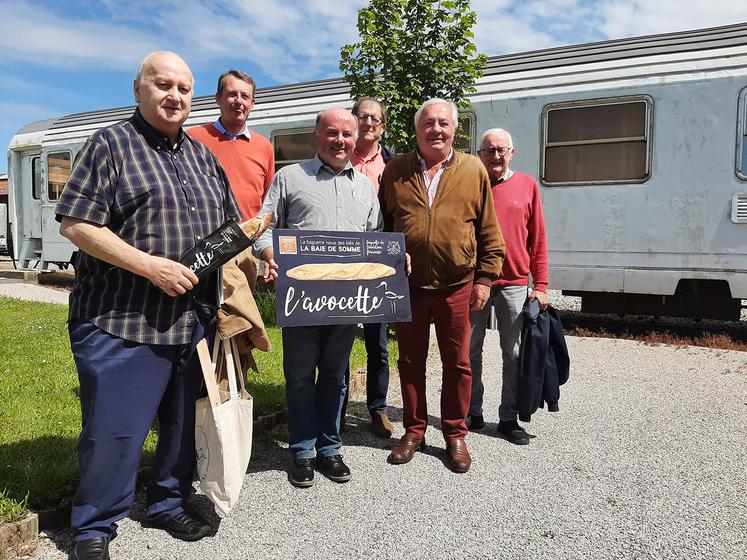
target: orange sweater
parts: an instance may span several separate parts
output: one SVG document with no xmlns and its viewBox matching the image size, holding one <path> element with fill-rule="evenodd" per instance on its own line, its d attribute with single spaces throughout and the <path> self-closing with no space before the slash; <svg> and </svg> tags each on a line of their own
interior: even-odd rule
<svg viewBox="0 0 747 560">
<path fill-rule="evenodd" d="M 231 140 L 218 131 L 212 124 L 190 128 L 186 133 L 206 146 L 217 158 L 225 170 L 244 220 L 254 217 L 259 212 L 266 192 L 274 174 L 274 153 L 272 145 L 266 138 L 252 131 L 250 140 L 243 136 Z"/>
</svg>

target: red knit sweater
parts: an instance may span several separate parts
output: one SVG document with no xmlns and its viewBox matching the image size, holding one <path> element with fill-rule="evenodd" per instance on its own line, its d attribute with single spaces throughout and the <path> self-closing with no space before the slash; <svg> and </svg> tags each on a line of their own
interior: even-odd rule
<svg viewBox="0 0 747 560">
<path fill-rule="evenodd" d="M 252 131 L 250 140 L 242 136 L 230 141 L 211 124 L 191 128 L 187 132 L 191 137 L 206 145 L 217 158 L 226 172 L 233 192 L 244 220 L 254 217 L 260 210 L 264 196 L 274 174 L 274 153 L 271 143 L 264 137 Z"/>
<path fill-rule="evenodd" d="M 506 245 L 506 254 L 500 277 L 493 283 L 500 286 L 515 285 L 527 285 L 529 272 L 532 274 L 535 289 L 546 292 L 549 280 L 546 233 L 539 189 L 534 179 L 529 175 L 515 171 L 510 179 L 492 186 L 492 192 L 497 216 Z"/>
</svg>

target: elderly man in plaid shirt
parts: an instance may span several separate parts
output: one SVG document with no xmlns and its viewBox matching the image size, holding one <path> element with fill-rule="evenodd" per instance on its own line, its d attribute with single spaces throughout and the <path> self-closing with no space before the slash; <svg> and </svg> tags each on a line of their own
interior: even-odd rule
<svg viewBox="0 0 747 560">
<path fill-rule="evenodd" d="M 239 212 L 222 168 L 207 148 L 185 135 L 181 127 L 190 112 L 194 81 L 188 65 L 173 52 L 156 52 L 145 57 L 133 85 L 138 106 L 131 118 L 96 132 L 85 144 L 56 208 L 61 233 L 80 249 L 75 263 L 76 279 L 70 299 L 68 328 L 80 384 L 82 428 L 78 449 L 81 482 L 72 504 L 71 522 L 75 535 L 71 558 L 80 560 L 109 559 L 109 542 L 116 532 L 116 522 L 126 516 L 133 502 L 141 448 L 155 417 L 159 419 L 159 438 L 147 500 L 146 525 L 163 529 L 178 539 L 196 541 L 212 532 L 209 525 L 183 509 L 191 491 L 194 466 L 194 403 L 200 392 L 202 378 L 195 347 L 208 331 L 208 319 L 198 315 L 196 300 L 216 301 L 216 277 L 200 281 L 190 269 L 177 262 L 181 254 Z"/>
</svg>

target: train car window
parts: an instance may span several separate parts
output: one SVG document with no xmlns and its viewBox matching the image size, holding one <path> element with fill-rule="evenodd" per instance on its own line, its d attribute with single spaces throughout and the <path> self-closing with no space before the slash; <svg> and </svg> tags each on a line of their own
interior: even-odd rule
<svg viewBox="0 0 747 560">
<path fill-rule="evenodd" d="M 34 157 L 31 162 L 32 170 L 32 195 L 33 199 L 38 200 L 41 198 L 42 181 L 40 159 L 39 157 Z"/>
<path fill-rule="evenodd" d="M 740 93 L 739 97 L 738 110 L 737 135 L 736 171 L 737 177 L 744 181 L 747 180 L 747 88 L 744 88 Z"/>
<path fill-rule="evenodd" d="M 57 200 L 71 172 L 71 153 L 67 152 L 57 152 L 48 154 L 47 159 L 47 193 L 49 201 Z"/>
<path fill-rule="evenodd" d="M 272 135 L 272 140 L 275 156 L 275 170 L 276 172 L 285 166 L 302 161 L 314 158 L 316 151 L 314 143 L 313 128 L 308 128 L 304 129 L 280 130 L 273 131 Z"/>
<path fill-rule="evenodd" d="M 547 105 L 543 111 L 543 151 L 542 178 L 544 183 L 550 185 L 619 183 L 624 182 L 643 182 L 648 179 L 650 171 L 650 133 L 652 100 L 644 96 L 635 98 L 602 100 Z"/>
<path fill-rule="evenodd" d="M 474 114 L 469 112 L 459 112 L 459 128 L 458 135 L 455 139 L 454 144 L 456 150 L 466 153 L 475 154 L 475 131 L 476 127 Z"/>
</svg>

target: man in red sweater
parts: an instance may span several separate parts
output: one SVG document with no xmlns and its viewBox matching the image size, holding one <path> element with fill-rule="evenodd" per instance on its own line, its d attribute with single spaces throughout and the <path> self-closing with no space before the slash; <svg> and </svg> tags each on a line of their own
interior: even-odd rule
<svg viewBox="0 0 747 560">
<path fill-rule="evenodd" d="M 521 313 L 526 297 L 530 273 L 533 281 L 533 288 L 528 298 L 538 300 L 541 309 L 545 309 L 549 302 L 547 294 L 548 278 L 548 262 L 545 226 L 539 189 L 534 179 L 529 175 L 511 170 L 509 165 L 515 151 L 510 133 L 502 129 L 490 129 L 484 133 L 479 152 L 481 160 L 489 175 L 496 213 L 506 245 L 506 254 L 500 277 L 493 283 L 489 302 L 482 309 L 471 312 L 471 331 L 470 358 L 472 373 L 472 394 L 469 414 L 467 420 L 470 430 L 478 430 L 484 427 L 483 413 L 482 350 L 491 307 L 495 308 L 503 360 L 501 401 L 499 409 L 498 434 L 511 442 L 520 445 L 529 443 L 529 435 L 517 422 L 517 399 L 518 363 L 522 323 Z"/>
<path fill-rule="evenodd" d="M 244 221 L 257 215 L 274 173 L 274 153 L 271 143 L 264 137 L 248 129 L 247 120 L 255 102 L 255 83 L 250 75 L 237 70 L 230 70 L 219 77 L 215 99 L 220 108 L 220 116 L 215 123 L 200 126 L 189 129 L 187 133 L 193 138 L 206 145 L 217 158 L 225 170 Z"/>
</svg>

